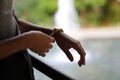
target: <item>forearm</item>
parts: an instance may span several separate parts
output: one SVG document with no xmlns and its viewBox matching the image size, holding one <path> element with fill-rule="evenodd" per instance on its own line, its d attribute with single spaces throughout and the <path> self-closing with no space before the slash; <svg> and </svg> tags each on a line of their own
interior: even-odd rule
<svg viewBox="0 0 120 80">
<path fill-rule="evenodd" d="M 52 31 L 53 30 L 48 28 L 42 27 L 41 27 L 38 25 L 33 24 L 29 22 L 21 20 L 18 20 L 18 23 L 20 30 L 22 33 L 25 32 L 33 30 L 41 31 L 46 34 L 50 35 L 50 34 Z"/>
<path fill-rule="evenodd" d="M 19 36 L 17 36 L 6 40 L 0 41 L 0 59 L 2 59 L 13 54 L 17 52 L 28 48 L 29 46 L 30 45 L 26 42 L 28 42 L 27 38 L 24 37 L 26 36 L 21 35 Z"/>
<path fill-rule="evenodd" d="M 22 33 L 27 32 L 33 30 L 41 31 L 46 34 L 48 35 L 52 35 L 51 34 L 53 31 L 53 29 L 42 27 L 38 26 L 40 25 L 33 24 L 29 22 L 21 20 L 18 20 L 18 23 L 20 30 Z M 66 34 L 64 32 L 60 31 L 59 31 L 54 34 L 57 34 L 52 36 L 56 39 L 54 40 L 56 40 L 60 38 L 61 37 L 65 37 Z"/>
</svg>

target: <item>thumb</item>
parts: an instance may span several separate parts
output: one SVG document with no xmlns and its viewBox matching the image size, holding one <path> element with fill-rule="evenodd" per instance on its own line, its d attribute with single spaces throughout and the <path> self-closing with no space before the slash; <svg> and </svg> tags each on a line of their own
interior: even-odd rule
<svg viewBox="0 0 120 80">
<path fill-rule="evenodd" d="M 50 40 L 53 44 L 55 41 L 56 40 L 52 37 L 50 37 Z"/>
</svg>

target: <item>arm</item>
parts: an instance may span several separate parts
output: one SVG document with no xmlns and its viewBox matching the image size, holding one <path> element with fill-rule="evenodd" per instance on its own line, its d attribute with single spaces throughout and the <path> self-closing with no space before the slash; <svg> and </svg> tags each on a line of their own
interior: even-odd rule
<svg viewBox="0 0 120 80">
<path fill-rule="evenodd" d="M 80 59 L 78 63 L 79 65 L 80 66 L 85 65 L 85 56 L 86 54 L 79 41 L 76 40 L 69 36 L 63 32 L 58 32 L 52 37 L 54 37 L 58 45 L 65 53 L 71 62 L 72 60 L 73 62 L 73 58 L 74 59 L 72 55 L 69 51 L 70 48 L 74 48 L 78 53 L 80 55 Z M 37 25 L 32 24 L 28 22 L 25 22 L 21 20 L 19 20 L 18 23 L 20 27 L 20 29 L 23 33 L 24 32 L 32 30 L 36 30 L 44 32 L 45 34 L 50 35 L 53 30 L 52 29 L 44 28 L 41 27 Z"/>
<path fill-rule="evenodd" d="M 29 22 L 21 20 L 18 20 L 18 24 L 21 32 L 24 33 L 22 32 L 27 32 L 33 30 L 41 31 L 46 34 L 50 35 L 50 34 L 52 31 L 52 29 L 40 27 L 39 25 L 33 24 Z"/>
<path fill-rule="evenodd" d="M 52 47 L 51 43 L 54 42 L 54 39 L 51 37 L 39 31 L 32 31 L 24 33 L 12 38 L 1 41 L 0 42 L 0 59 L 2 59 L 15 53 L 19 51 L 24 50 L 28 48 L 29 48 L 35 52 L 42 56 L 45 56 L 45 52 L 46 52 L 50 49 L 48 48 L 52 48 Z M 42 42 L 39 42 L 40 41 Z"/>
<path fill-rule="evenodd" d="M 17 37 L 11 38 L 6 40 L 0 41 L 0 53 L 1 51 L 0 55 L 0 59 L 4 58 L 13 54 L 18 51 L 23 50 L 29 47 L 28 43 L 27 45 L 24 45 L 24 43 L 27 43 L 27 39 L 22 35 L 19 36 L 15 36 Z"/>
</svg>

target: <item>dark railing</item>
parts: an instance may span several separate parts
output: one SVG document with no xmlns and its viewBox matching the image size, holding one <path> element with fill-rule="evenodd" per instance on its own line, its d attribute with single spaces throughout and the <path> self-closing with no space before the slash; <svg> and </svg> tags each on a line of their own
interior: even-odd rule
<svg viewBox="0 0 120 80">
<path fill-rule="evenodd" d="M 30 54 L 32 62 L 34 68 L 38 70 L 43 73 L 49 77 L 54 80 L 76 80 L 67 75 L 62 72 L 61 72 L 54 68 L 50 66 L 42 61 L 31 55 Z"/>
</svg>

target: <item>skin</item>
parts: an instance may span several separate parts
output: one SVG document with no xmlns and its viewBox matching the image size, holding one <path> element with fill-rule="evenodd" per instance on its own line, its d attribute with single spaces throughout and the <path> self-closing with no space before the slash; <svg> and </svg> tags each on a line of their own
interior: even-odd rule
<svg viewBox="0 0 120 80">
<path fill-rule="evenodd" d="M 49 36 L 50 34 L 53 30 L 54 29 L 52 29 L 41 27 L 38 25 L 33 24 L 22 20 L 18 20 L 19 30 L 20 28 L 21 33 L 20 35 L 4 40 L 0 41 L 0 52 L 3 54 L 0 54 L 0 59 L 6 58 L 7 57 L 21 50 L 28 49 L 28 48 L 35 52 L 36 53 L 44 57 L 47 52 L 52 48 L 52 43 L 54 43 L 56 41 L 58 45 L 63 51 L 66 55 L 70 61 L 73 61 L 74 59 L 72 55 L 69 51 L 70 48 L 74 48 L 78 53 L 80 56 L 80 60 L 78 61 L 78 65 L 80 66 L 85 65 L 85 56 L 86 54 L 79 41 L 76 40 L 69 36 L 63 32 L 59 32 L 55 33 L 53 37 Z"/>
<path fill-rule="evenodd" d="M 28 48 L 29 48 L 35 52 L 42 56 L 45 56 L 45 53 L 48 52 L 49 49 L 52 48 L 52 44 L 51 43 L 55 42 L 55 39 L 47 35 L 42 32 L 38 31 L 31 31 L 24 33 L 17 36 L 13 37 L 12 38 L 1 41 L 0 42 L 0 52 L 3 54 L 0 54 L 0 59 L 6 58 L 6 57 L 11 55 L 19 51 L 24 50 Z"/>
<path fill-rule="evenodd" d="M 66 34 L 62 32 L 58 33 L 57 32 L 54 36 L 58 45 L 64 52 L 70 61 L 73 61 L 74 59 L 72 55 L 69 50 L 70 48 L 74 48 L 78 53 L 80 56 L 80 60 L 78 62 L 79 66 L 85 65 L 85 56 L 86 54 L 79 41 L 76 40 L 72 38 Z"/>
</svg>

